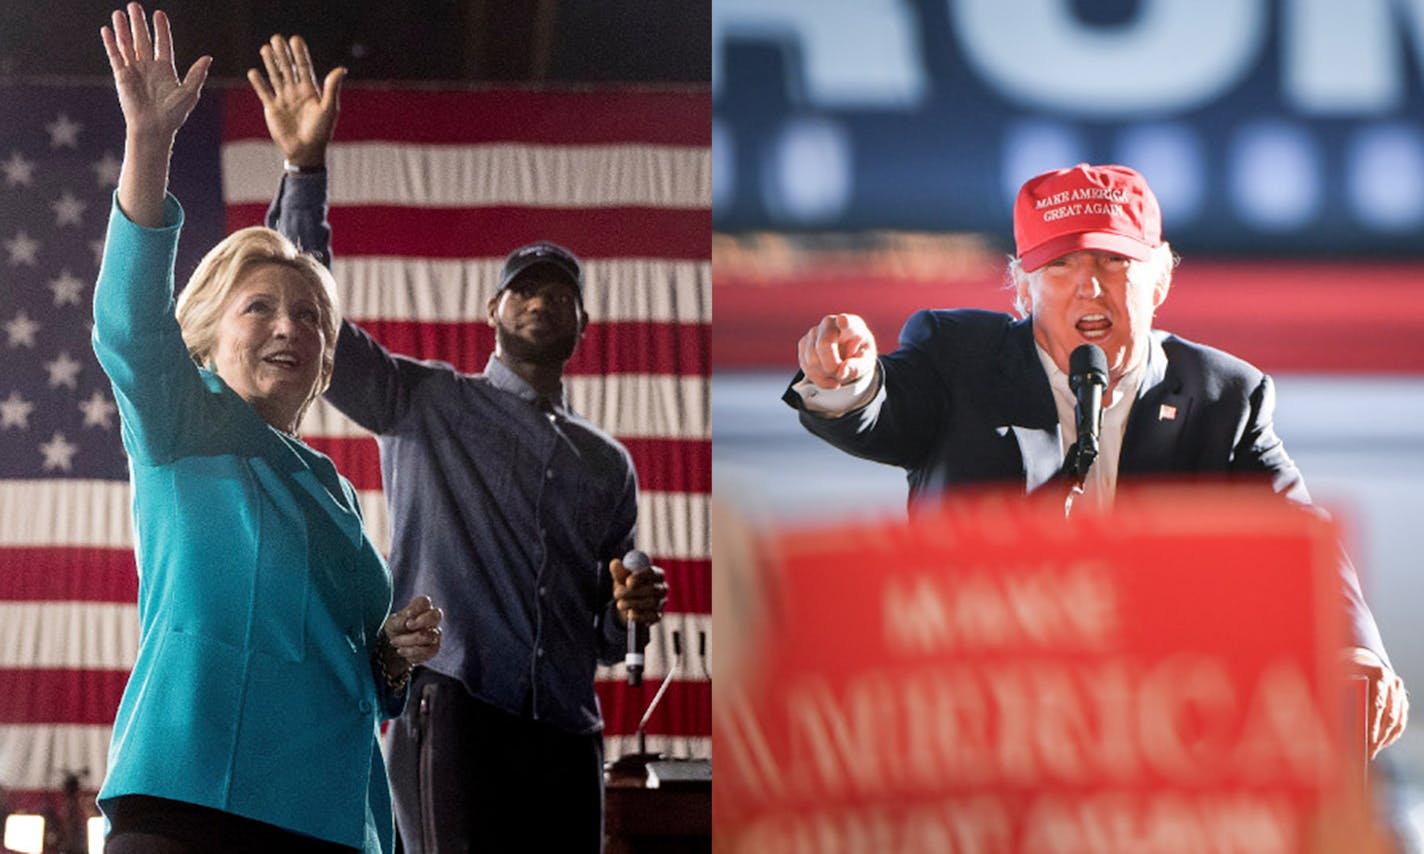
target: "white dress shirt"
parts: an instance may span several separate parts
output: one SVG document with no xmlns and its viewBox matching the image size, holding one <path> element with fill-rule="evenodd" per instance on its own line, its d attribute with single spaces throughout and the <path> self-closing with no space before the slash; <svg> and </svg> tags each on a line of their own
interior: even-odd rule
<svg viewBox="0 0 1424 854">
<path fill-rule="evenodd" d="M 1145 370 L 1145 359 L 1120 379 L 1104 403 L 1099 439 L 1099 453 L 1084 483 L 1084 496 L 1079 500 L 1096 509 L 1111 508 L 1115 492 L 1121 448 L 1128 418 Z M 1060 424 L 1060 453 L 1066 455 L 1067 448 L 1077 439 L 1075 410 L 1076 398 L 1070 388 L 1068 377 L 1042 348 L 1035 344 L 1037 355 L 1049 379 Z"/>
</svg>

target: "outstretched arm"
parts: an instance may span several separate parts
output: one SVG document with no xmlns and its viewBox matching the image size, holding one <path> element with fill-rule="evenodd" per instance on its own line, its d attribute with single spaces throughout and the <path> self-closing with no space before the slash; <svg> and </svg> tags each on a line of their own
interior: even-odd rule
<svg viewBox="0 0 1424 854">
<path fill-rule="evenodd" d="M 141 5 L 133 3 L 124 11 L 113 12 L 112 26 L 100 29 L 126 125 L 125 153 L 94 296 L 93 345 L 100 364 L 111 380 L 122 417 L 124 446 L 134 460 L 152 465 L 171 460 L 214 435 L 205 425 L 210 401 L 174 317 L 173 258 L 183 215 L 178 203 L 166 194 L 169 163 L 174 137 L 196 104 L 211 61 L 207 56 L 196 61 L 180 81 L 173 62 L 173 47 L 168 18 L 161 11 L 154 14 L 152 38 Z"/>
<path fill-rule="evenodd" d="M 271 138 L 284 155 L 290 180 L 284 179 L 266 217 L 266 225 L 282 233 L 304 251 L 315 255 L 324 265 L 331 267 L 331 232 L 326 217 L 327 200 L 326 151 L 334 133 L 339 111 L 339 94 L 347 69 L 337 68 L 328 73 L 323 84 L 318 87 L 310 53 L 303 37 L 275 35 L 259 50 L 267 76 L 257 69 L 248 69 L 248 80 L 263 104 L 264 117 Z"/>
<path fill-rule="evenodd" d="M 126 126 L 125 150 L 118 186 L 118 204 L 126 216 L 140 226 L 155 228 L 164 225 L 163 207 L 167 188 L 169 163 L 176 132 L 182 126 L 196 104 L 212 61 L 207 55 L 196 60 L 180 81 L 174 63 L 171 30 L 166 14 L 161 10 L 154 13 L 152 37 L 141 4 L 129 3 L 127 12 L 115 10 L 111 27 L 101 27 L 101 36 L 110 62 Z"/>
<path fill-rule="evenodd" d="M 338 67 L 328 73 L 319 87 L 309 49 L 303 37 L 274 35 L 260 50 L 265 73 L 254 68 L 248 71 L 249 82 L 263 104 L 268 133 L 286 159 L 289 169 L 267 214 L 265 223 L 331 268 L 331 232 L 327 217 L 326 155 L 339 115 L 339 94 L 348 70 Z M 408 393 L 427 370 L 407 359 L 395 357 L 346 317 L 338 342 L 334 375 L 326 396 L 339 410 L 371 432 L 384 433 L 406 412 Z"/>
</svg>

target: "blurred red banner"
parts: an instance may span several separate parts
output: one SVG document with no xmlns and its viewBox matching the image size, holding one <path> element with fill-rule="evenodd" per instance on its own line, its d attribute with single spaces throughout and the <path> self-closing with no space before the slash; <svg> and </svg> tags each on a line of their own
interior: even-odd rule
<svg viewBox="0 0 1424 854">
<path fill-rule="evenodd" d="M 1343 636 L 1334 526 L 1273 496 L 1225 488 L 1161 487 L 1120 493 L 1116 512 L 1063 519 L 1062 505 L 995 493 L 962 500 L 908 523 L 860 523 L 778 533 L 753 551 L 772 557 L 754 573 L 769 594 L 746 625 L 751 640 L 714 696 L 715 848 L 724 852 L 1167 852 L 1248 851 L 1254 854 L 1331 850 L 1329 820 L 1363 767 L 1345 746 L 1346 692 L 1337 664 Z"/>
</svg>

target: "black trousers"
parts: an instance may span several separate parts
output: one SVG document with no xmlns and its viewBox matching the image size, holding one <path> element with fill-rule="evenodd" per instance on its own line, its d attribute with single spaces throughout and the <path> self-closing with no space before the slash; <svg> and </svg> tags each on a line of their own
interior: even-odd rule
<svg viewBox="0 0 1424 854">
<path fill-rule="evenodd" d="M 469 852 L 558 852 L 562 854 L 599 854 L 603 840 L 603 746 L 601 734 L 574 735 L 540 722 L 517 717 L 473 698 L 459 680 L 419 667 L 412 676 L 410 700 L 402 717 L 393 722 L 387 744 L 387 757 L 399 834 L 406 854 L 465 854 Z"/>
<path fill-rule="evenodd" d="M 107 801 L 105 807 L 111 826 L 105 847 L 106 854 L 251 854 L 255 852 L 305 852 L 312 854 L 356 854 L 358 849 L 316 839 L 265 823 L 226 812 L 180 801 L 141 795 L 126 795 Z"/>
</svg>

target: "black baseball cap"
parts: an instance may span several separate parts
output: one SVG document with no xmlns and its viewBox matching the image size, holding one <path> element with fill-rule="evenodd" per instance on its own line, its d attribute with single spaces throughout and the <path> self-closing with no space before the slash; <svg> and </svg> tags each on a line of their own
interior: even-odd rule
<svg viewBox="0 0 1424 854">
<path fill-rule="evenodd" d="M 544 265 L 564 278 L 578 290 L 581 298 L 582 284 L 582 274 L 580 262 L 572 252 L 563 246 L 547 241 L 540 241 L 519 248 L 510 253 L 505 262 L 501 274 L 497 293 L 503 290 L 520 275 L 534 267 Z"/>
</svg>

